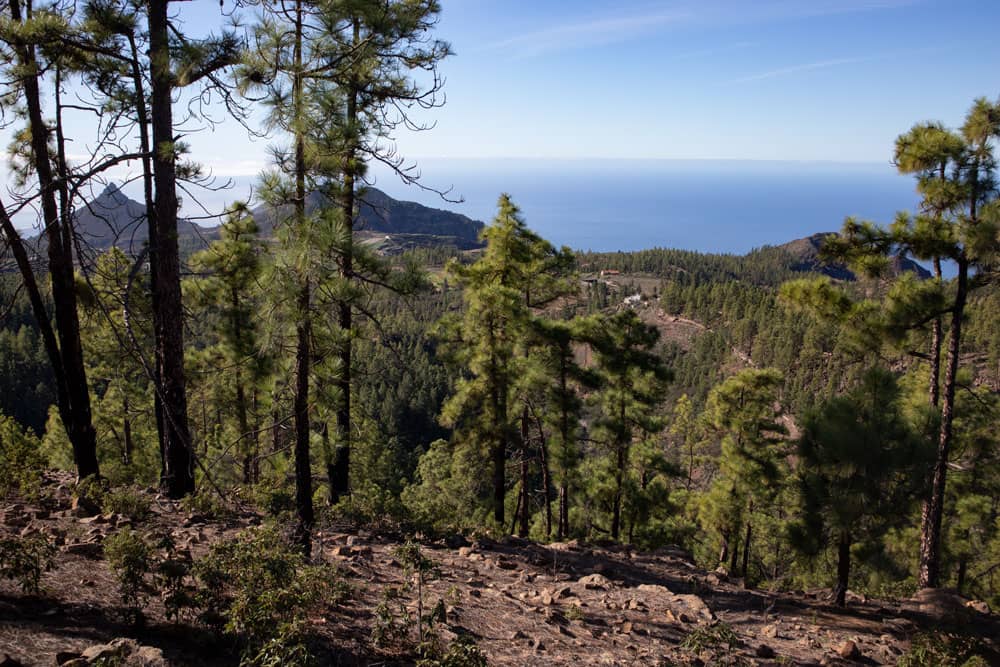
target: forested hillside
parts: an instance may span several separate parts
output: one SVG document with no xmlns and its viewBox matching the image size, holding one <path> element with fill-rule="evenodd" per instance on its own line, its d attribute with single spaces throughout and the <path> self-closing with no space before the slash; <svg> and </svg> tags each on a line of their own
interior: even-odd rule
<svg viewBox="0 0 1000 667">
<path fill-rule="evenodd" d="M 452 51 L 434 32 L 441 7 L 433 1 L 253 2 L 253 20 L 189 34 L 168 1 L 32 4 L 13 0 L 0 20 L 4 98 L 12 107 L 11 185 L 0 203 L 0 497 L 0 645 L 17 665 L 31 652 L 74 665 L 134 661 L 150 641 L 177 661 L 252 665 L 367 664 L 473 665 L 534 663 L 549 641 L 555 662 L 587 660 L 605 650 L 610 664 L 781 664 L 828 660 L 915 665 L 982 665 L 998 660 L 993 610 L 1000 606 L 1000 279 L 1000 214 L 994 145 L 1000 136 L 1000 103 L 976 100 L 959 128 L 921 122 L 897 138 L 892 164 L 913 178 L 921 205 L 891 221 L 846 220 L 842 229 L 735 257 L 660 248 L 629 253 L 576 253 L 536 234 L 510 194 L 499 194 L 495 218 L 485 227 L 463 216 L 390 199 L 371 187 L 368 166 L 378 163 L 411 186 L 429 188 L 393 142 L 399 131 L 432 129 L 425 118 L 444 102 L 440 64 Z M 215 187 L 177 134 L 214 127 L 220 110 L 274 143 L 251 202 L 234 202 L 204 240 L 179 213 L 179 197 L 197 186 Z M 124 162 L 136 168 L 143 201 L 124 201 L 116 185 L 103 190 L 108 216 L 97 219 L 85 200 Z M 96 118 L 96 137 L 80 136 L 69 150 L 70 113 Z M 41 245 L 15 228 L 12 216 L 37 211 Z M 135 640 L 84 651 L 86 637 L 112 639 Z M 121 213 L 110 239 L 94 230 Z M 67 81 L 88 93 L 67 104 Z M 547 629 L 520 617 L 540 613 Z"/>
</svg>

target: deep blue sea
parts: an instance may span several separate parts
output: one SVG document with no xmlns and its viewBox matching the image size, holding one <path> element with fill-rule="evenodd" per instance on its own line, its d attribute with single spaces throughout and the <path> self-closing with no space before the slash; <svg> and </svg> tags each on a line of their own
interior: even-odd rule
<svg viewBox="0 0 1000 667">
<path fill-rule="evenodd" d="M 437 188 L 453 187 L 451 197 L 464 197 L 464 203 L 454 204 L 443 201 L 437 195 L 406 186 L 382 171 L 373 170 L 377 186 L 394 197 L 461 212 L 475 219 L 489 221 L 495 213 L 498 194 L 507 192 L 520 207 L 529 226 L 553 243 L 581 250 L 611 251 L 666 247 L 712 252 L 742 253 L 763 245 L 776 245 L 817 232 L 838 230 L 848 215 L 889 223 L 898 210 L 912 210 L 917 201 L 912 178 L 898 175 L 891 164 L 745 161 L 638 161 L 446 160 L 420 160 L 423 182 Z"/>
</svg>

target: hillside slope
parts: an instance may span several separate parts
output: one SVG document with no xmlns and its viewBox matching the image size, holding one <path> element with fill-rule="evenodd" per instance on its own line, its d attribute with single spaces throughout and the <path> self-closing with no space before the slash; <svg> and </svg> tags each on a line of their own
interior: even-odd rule
<svg viewBox="0 0 1000 667">
<path fill-rule="evenodd" d="M 924 631 L 948 630 L 976 639 L 985 660 L 1000 659 L 995 643 L 1000 627 L 996 617 L 965 606 L 962 600 L 945 592 L 932 592 L 912 601 L 863 600 L 854 596 L 846 610 L 825 603 L 825 591 L 782 593 L 745 589 L 740 580 L 696 568 L 685 553 L 671 547 L 643 553 L 624 546 L 600 546 L 572 542 L 543 545 L 515 538 L 470 540 L 454 535 L 442 540 L 422 542 L 421 550 L 435 567 L 424 590 L 424 610 L 439 607 L 438 637 L 445 644 L 461 635 L 471 638 L 492 665 L 691 665 L 718 664 L 765 665 L 892 665 Z M 133 639 L 128 649 L 154 659 L 123 664 L 161 665 L 238 664 L 237 647 L 188 615 L 168 622 L 161 599 L 153 595 L 145 606 L 146 623 L 137 627 L 123 621 L 115 581 L 103 554 L 104 539 L 134 522 L 117 515 L 82 517 L 70 507 L 70 477 L 62 473 L 47 474 L 48 500 L 38 503 L 6 503 L 0 516 L 0 538 L 39 534 L 59 545 L 54 569 L 43 576 L 41 595 L 24 595 L 10 582 L 0 582 L 0 653 L 10 656 L 4 665 L 99 664 L 92 661 L 68 663 L 91 647 L 125 637 Z M 312 610 L 309 630 L 322 665 L 412 665 L 412 626 L 393 642 L 373 645 L 373 628 L 386 620 L 379 604 L 388 590 L 405 591 L 394 613 L 398 620 L 415 612 L 416 594 L 406 591 L 407 576 L 399 563 L 398 538 L 329 522 L 315 533 L 315 560 L 334 568 L 351 593 L 343 602 Z M 153 514 L 134 526 L 151 544 L 173 542 L 186 557 L 198 562 L 215 543 L 261 523 L 261 516 L 243 508 L 222 520 L 191 513 L 148 491 Z M 91 650 L 88 656 L 123 649 L 121 644 Z"/>
</svg>

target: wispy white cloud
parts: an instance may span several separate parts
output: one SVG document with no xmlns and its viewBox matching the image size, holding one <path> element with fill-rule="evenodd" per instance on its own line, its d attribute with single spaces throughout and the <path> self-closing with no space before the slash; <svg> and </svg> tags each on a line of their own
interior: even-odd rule
<svg viewBox="0 0 1000 667">
<path fill-rule="evenodd" d="M 530 57 L 549 52 L 590 47 L 623 42 L 639 35 L 650 33 L 691 17 L 691 13 L 676 11 L 655 11 L 626 16 L 598 18 L 593 20 L 561 24 L 519 35 L 496 42 L 487 46 L 486 50 L 505 51 L 516 57 Z"/>
<path fill-rule="evenodd" d="M 852 58 L 840 58 L 796 65 L 774 69 L 730 80 L 728 83 L 745 83 L 785 76 L 798 73 L 829 68 L 846 65 L 870 61 L 873 57 L 854 57 Z"/>
</svg>

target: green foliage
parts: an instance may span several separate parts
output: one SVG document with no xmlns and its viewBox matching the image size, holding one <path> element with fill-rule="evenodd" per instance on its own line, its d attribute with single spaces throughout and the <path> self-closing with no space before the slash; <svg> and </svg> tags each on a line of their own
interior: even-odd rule
<svg viewBox="0 0 1000 667">
<path fill-rule="evenodd" d="M 706 650 L 717 650 L 723 647 L 730 651 L 734 650 L 740 643 L 739 637 L 728 624 L 720 621 L 712 625 L 702 625 L 686 635 L 679 646 L 696 654 Z"/>
<path fill-rule="evenodd" d="M 120 597 L 132 618 L 137 622 L 141 619 L 145 598 L 146 588 L 145 577 L 152 571 L 152 549 L 144 539 L 130 528 L 125 528 L 109 536 L 104 542 L 104 552 L 106 561 L 117 579 Z"/>
<path fill-rule="evenodd" d="M 486 657 L 476 645 L 473 639 L 467 635 L 460 635 L 438 656 L 424 658 L 416 662 L 418 667 L 487 667 L 488 663 Z"/>
<path fill-rule="evenodd" d="M 405 599 L 397 588 L 388 586 L 383 589 L 378 603 L 373 611 L 372 627 L 370 637 L 373 645 L 381 648 L 395 645 L 404 642 L 408 636 L 413 622 L 405 605 Z"/>
<path fill-rule="evenodd" d="M 938 632 L 917 634 L 911 641 L 911 647 L 906 653 L 900 656 L 897 663 L 898 667 L 984 667 L 989 664 L 985 647 L 978 641 L 972 638 Z"/>
<path fill-rule="evenodd" d="M 40 444 L 38 438 L 21 427 L 14 419 L 0 414 L 0 498 L 16 493 L 26 498 L 36 498 L 40 492 L 41 471 L 47 464 L 40 450 Z"/>
<path fill-rule="evenodd" d="M 15 579 L 23 592 L 36 594 L 40 593 L 40 583 L 42 575 L 53 568 L 56 549 L 41 535 L 33 535 L 25 537 L 0 538 L 0 579 Z"/>
<path fill-rule="evenodd" d="M 299 646 L 304 646 L 306 613 L 322 602 L 335 603 L 334 571 L 327 566 L 306 566 L 300 549 L 290 543 L 274 526 L 247 529 L 236 537 L 213 544 L 208 555 L 194 564 L 194 573 L 202 587 L 199 597 L 207 619 L 218 617 L 227 631 L 239 636 L 245 643 L 244 664 L 257 664 L 256 660 L 270 660 L 282 646 L 290 647 L 289 658 L 300 655 Z"/>
<path fill-rule="evenodd" d="M 134 486 L 113 488 L 104 494 L 101 506 L 105 513 L 112 513 L 121 515 L 136 523 L 146 520 L 151 515 L 151 501 L 143 490 Z"/>
<path fill-rule="evenodd" d="M 857 388 L 846 396 L 832 399 L 819 410 L 807 416 L 798 444 L 799 464 L 798 470 L 800 506 L 799 518 L 790 526 L 792 544 L 813 556 L 839 541 L 851 544 L 859 542 L 873 562 L 881 555 L 881 540 L 889 528 L 905 520 L 920 472 L 929 458 L 927 451 L 905 421 L 901 410 L 899 389 L 894 377 L 882 369 L 871 369 Z"/>
</svg>

